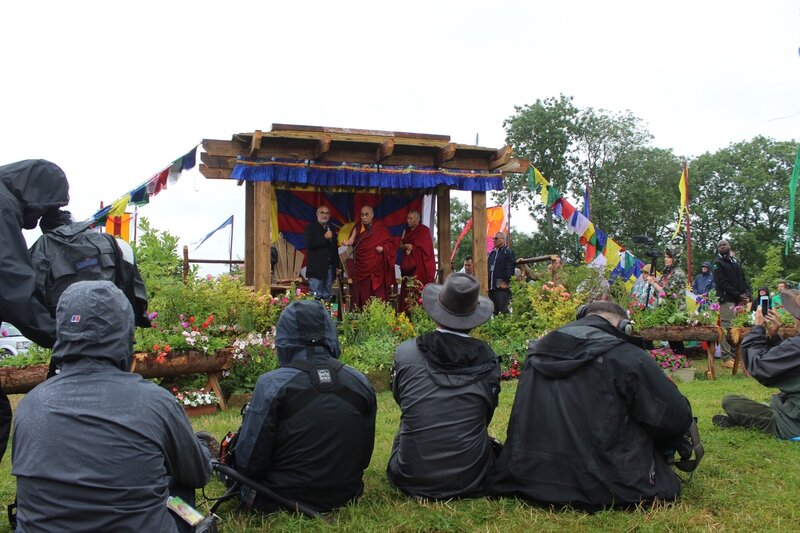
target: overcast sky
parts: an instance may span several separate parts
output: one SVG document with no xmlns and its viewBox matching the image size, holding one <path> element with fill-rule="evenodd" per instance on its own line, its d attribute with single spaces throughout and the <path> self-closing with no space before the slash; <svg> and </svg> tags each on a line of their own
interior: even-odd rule
<svg viewBox="0 0 800 533">
<path fill-rule="evenodd" d="M 14 0 L 0 4 L 0 165 L 27 158 L 46 158 L 62 166 L 70 180 L 71 210 L 81 220 L 144 181 L 205 138 L 228 139 L 235 133 L 270 129 L 272 122 L 444 134 L 459 142 L 495 147 L 504 145 L 503 121 L 519 106 L 562 93 L 574 97 L 575 106 L 630 111 L 645 121 L 655 138 L 653 144 L 690 158 L 761 134 L 780 140 L 800 139 L 800 0 L 642 2 L 638 1 L 402 2 L 212 2 L 208 1 L 104 2 Z M 167 229 L 185 244 L 196 241 L 235 213 L 234 256 L 243 257 L 244 188 L 227 181 L 207 180 L 195 169 L 138 211 L 160 229 Z M 192 256 L 226 258 L 228 232 L 219 232 Z"/>
</svg>

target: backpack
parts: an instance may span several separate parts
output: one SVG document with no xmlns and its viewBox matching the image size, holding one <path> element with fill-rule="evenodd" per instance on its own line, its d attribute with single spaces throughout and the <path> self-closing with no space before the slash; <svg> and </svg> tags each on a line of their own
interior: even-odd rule
<svg viewBox="0 0 800 533">
<path fill-rule="evenodd" d="M 69 285 L 78 281 L 99 280 L 111 281 L 126 295 L 134 310 L 136 327 L 150 327 L 150 322 L 147 316 L 147 297 L 143 282 L 136 266 L 124 260 L 122 252 L 115 238 L 111 235 L 90 230 L 94 222 L 90 220 L 60 226 L 51 231 L 44 232 L 29 250 L 31 259 L 36 275 L 36 295 L 53 317 L 60 296 Z"/>
</svg>

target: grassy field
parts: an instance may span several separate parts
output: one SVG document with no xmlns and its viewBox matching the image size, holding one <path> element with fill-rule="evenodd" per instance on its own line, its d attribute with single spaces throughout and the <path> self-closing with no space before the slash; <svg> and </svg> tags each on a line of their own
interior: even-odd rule
<svg viewBox="0 0 800 533">
<path fill-rule="evenodd" d="M 720 366 L 717 381 L 698 380 L 678 385 L 692 403 L 706 451 L 703 461 L 676 504 L 648 510 L 628 511 L 607 511 L 591 514 L 567 510 L 545 509 L 512 499 L 480 499 L 430 503 L 409 499 L 389 486 L 385 474 L 391 443 L 399 421 L 399 411 L 389 393 L 380 393 L 375 448 L 371 464 L 365 475 L 365 493 L 359 502 L 335 513 L 323 520 L 310 520 L 282 513 L 267 517 L 237 514 L 228 507 L 222 509 L 222 532 L 262 531 L 384 531 L 388 532 L 489 531 L 505 532 L 530 531 L 654 531 L 797 531 L 800 527 L 797 503 L 800 499 L 800 443 L 780 441 L 758 433 L 744 430 L 724 430 L 711 426 L 710 417 L 720 411 L 720 400 L 725 394 L 736 393 L 767 401 L 773 391 L 761 386 L 751 378 L 732 376 Z M 207 430 L 218 436 L 239 426 L 240 418 L 237 407 L 215 415 L 191 419 L 195 428 Z M 502 441 L 516 388 L 516 383 L 504 383 L 499 405 L 490 432 Z M 10 451 L 0 467 L 0 501 L 4 505 L 13 499 L 14 481 L 10 474 Z M 215 480 L 205 489 L 208 495 L 222 494 L 222 485 Z M 205 511 L 209 506 L 198 492 L 198 507 Z"/>
</svg>

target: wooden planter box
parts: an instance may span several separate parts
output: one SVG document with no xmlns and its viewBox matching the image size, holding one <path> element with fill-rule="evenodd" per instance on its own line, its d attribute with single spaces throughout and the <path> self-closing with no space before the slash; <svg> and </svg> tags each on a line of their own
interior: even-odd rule
<svg viewBox="0 0 800 533">
<path fill-rule="evenodd" d="M 664 369 L 665 374 L 673 379 L 673 381 L 688 382 L 693 381 L 695 376 L 695 370 L 692 366 L 688 368 L 683 368 L 673 371 L 671 371 Z"/>
<path fill-rule="evenodd" d="M 188 416 L 201 416 L 210 415 L 216 413 L 218 409 L 218 404 L 209 404 L 211 405 L 189 406 L 184 406 L 184 410 Z"/>
<path fill-rule="evenodd" d="M 646 340 L 679 341 L 696 341 L 719 342 L 722 338 L 723 334 L 723 330 L 716 326 L 664 326 L 662 327 L 641 329 L 635 332 Z"/>
<path fill-rule="evenodd" d="M 730 332 L 732 343 L 737 346 L 741 343 L 745 336 L 751 331 L 751 327 L 732 327 Z M 794 336 L 797 334 L 797 330 L 793 327 L 782 326 L 779 330 L 780 335 L 785 338 Z"/>
<path fill-rule="evenodd" d="M 210 355 L 199 352 L 187 352 L 171 354 L 163 364 L 155 361 L 155 355 L 147 353 L 134 354 L 133 364 L 131 371 L 138 373 L 145 378 L 175 377 L 188 374 L 200 373 L 212 375 L 228 369 L 232 366 L 232 348 L 227 348 Z M 0 385 L 7 394 L 27 393 L 37 385 L 45 380 L 49 365 L 43 364 L 24 367 L 0 367 Z"/>
</svg>

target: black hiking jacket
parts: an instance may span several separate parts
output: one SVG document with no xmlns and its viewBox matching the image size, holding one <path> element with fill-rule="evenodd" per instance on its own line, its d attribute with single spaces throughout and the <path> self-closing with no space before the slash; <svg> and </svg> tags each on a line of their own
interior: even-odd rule
<svg viewBox="0 0 800 533">
<path fill-rule="evenodd" d="M 626 506 L 655 500 L 674 500 L 680 492 L 679 480 L 665 460 L 663 451 L 687 431 L 692 419 L 688 402 L 643 349 L 634 345 L 642 340 L 626 335 L 600 316 L 589 316 L 566 325 L 531 344 L 521 376 L 510 419 L 506 444 L 490 475 L 490 494 L 514 495 L 545 504 L 568 505 L 589 510 L 612 506 Z"/>
</svg>

